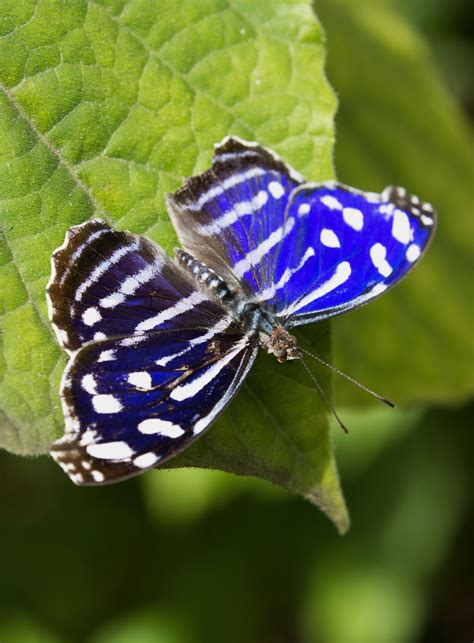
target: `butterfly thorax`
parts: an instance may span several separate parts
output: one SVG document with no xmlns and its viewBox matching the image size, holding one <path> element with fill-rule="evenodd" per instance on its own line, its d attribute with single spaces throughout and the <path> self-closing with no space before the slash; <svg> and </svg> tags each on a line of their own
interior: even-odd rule
<svg viewBox="0 0 474 643">
<path fill-rule="evenodd" d="M 258 336 L 260 344 L 269 354 L 273 354 L 279 362 L 300 358 L 300 352 L 298 347 L 296 338 L 289 333 L 277 320 L 271 310 L 259 303 L 253 302 L 243 303 L 240 313 L 240 319 L 247 331 L 254 332 Z"/>
</svg>

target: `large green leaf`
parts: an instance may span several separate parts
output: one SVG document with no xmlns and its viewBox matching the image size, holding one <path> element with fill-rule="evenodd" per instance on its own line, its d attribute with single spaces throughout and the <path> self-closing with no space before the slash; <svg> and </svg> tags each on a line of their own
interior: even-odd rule
<svg viewBox="0 0 474 643">
<path fill-rule="evenodd" d="M 58 400 L 58 381 L 66 360 L 54 341 L 46 311 L 45 292 L 51 253 L 62 241 L 68 227 L 99 213 L 119 227 L 147 234 L 169 250 L 177 241 L 164 208 L 164 192 L 178 188 L 184 176 L 208 167 L 214 142 L 232 133 L 272 146 L 312 180 L 330 179 L 335 99 L 324 76 L 321 31 L 308 0 L 253 3 L 248 0 L 163 1 L 137 0 L 35 0 L 5 0 L 0 5 L 0 119 L 1 326 L 2 334 L 0 407 L 2 415 L 0 445 L 22 454 L 40 454 L 63 432 Z M 211 432 L 173 464 L 212 467 L 266 478 L 302 494 L 323 508 L 342 531 L 348 524 L 330 444 L 327 415 L 299 364 L 282 366 L 262 357 L 236 403 Z M 329 326 L 322 326 L 307 333 L 307 341 L 322 354 L 329 354 Z"/>
<path fill-rule="evenodd" d="M 340 97 L 340 106 L 337 118 L 336 168 L 339 179 L 362 188 L 378 190 L 389 184 L 400 184 L 434 204 L 439 214 L 438 230 L 431 248 L 419 267 L 397 288 L 371 305 L 344 316 L 334 322 L 335 359 L 338 366 L 400 403 L 458 401 L 472 393 L 474 386 L 472 363 L 472 262 L 471 245 L 474 234 L 472 213 L 474 174 L 471 133 L 436 74 L 424 44 L 387 2 L 368 0 L 315 0 L 315 7 L 327 33 L 328 49 L 328 75 Z M 351 387 L 343 387 L 339 399 L 347 403 L 366 403 L 367 399 Z"/>
</svg>

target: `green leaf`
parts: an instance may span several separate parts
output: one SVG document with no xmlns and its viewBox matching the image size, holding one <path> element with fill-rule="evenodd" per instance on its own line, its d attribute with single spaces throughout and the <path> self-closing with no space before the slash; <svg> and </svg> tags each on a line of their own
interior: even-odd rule
<svg viewBox="0 0 474 643">
<path fill-rule="evenodd" d="M 428 402 L 457 402 L 469 396 L 474 389 L 472 362 L 472 298 L 468 294 L 471 290 L 472 260 L 471 241 L 474 235 L 472 213 L 474 174 L 471 132 L 437 76 L 424 43 L 386 2 L 339 0 L 315 0 L 315 7 L 327 33 L 328 49 L 328 75 L 340 97 L 337 125 L 336 166 L 339 180 L 365 189 L 378 190 L 389 184 L 399 184 L 435 205 L 438 211 L 439 223 L 434 242 L 419 267 L 395 290 L 369 305 L 334 321 L 335 363 L 345 371 L 399 403 Z M 369 400 L 353 387 L 341 386 L 339 400 L 344 403 L 365 404 Z"/>
<path fill-rule="evenodd" d="M 177 241 L 164 207 L 164 193 L 178 188 L 183 177 L 209 167 L 213 144 L 231 133 L 271 146 L 312 181 L 333 177 L 331 158 L 335 98 L 324 77 L 322 36 L 308 0 L 253 3 L 248 0 L 163 1 L 135 0 L 74 0 L 63 4 L 55 0 L 6 0 L 0 4 L 0 201 L 1 250 L 0 259 L 2 342 L 0 404 L 2 415 L 0 445 L 21 454 L 42 454 L 62 432 L 57 385 L 66 360 L 54 341 L 46 310 L 45 295 L 51 252 L 62 243 L 66 229 L 95 215 L 103 216 L 122 229 L 145 233 L 169 250 Z M 321 506 L 343 532 L 348 523 L 330 443 L 327 415 L 299 364 L 281 366 L 263 356 L 232 408 L 205 438 L 171 464 L 213 467 L 245 475 L 256 475 L 286 486 Z M 329 327 L 325 324 L 306 333 L 307 340 L 324 356 L 330 352 Z"/>
</svg>

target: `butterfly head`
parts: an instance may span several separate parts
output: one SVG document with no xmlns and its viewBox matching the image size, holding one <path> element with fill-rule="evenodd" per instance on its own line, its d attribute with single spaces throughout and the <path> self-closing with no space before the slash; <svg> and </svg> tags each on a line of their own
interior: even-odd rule
<svg viewBox="0 0 474 643">
<path fill-rule="evenodd" d="M 272 330 L 271 334 L 266 336 L 262 341 L 263 344 L 268 353 L 274 355 L 280 363 L 287 361 L 301 358 L 301 352 L 297 344 L 296 338 L 280 325 Z"/>
</svg>

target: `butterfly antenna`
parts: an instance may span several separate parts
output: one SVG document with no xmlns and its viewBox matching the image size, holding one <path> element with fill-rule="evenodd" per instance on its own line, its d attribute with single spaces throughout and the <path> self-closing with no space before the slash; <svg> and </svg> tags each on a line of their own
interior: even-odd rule
<svg viewBox="0 0 474 643">
<path fill-rule="evenodd" d="M 306 350 L 300 347 L 298 349 L 313 358 L 317 361 L 330 369 L 350 382 L 374 397 L 387 405 L 392 408 L 395 408 L 395 404 L 389 400 L 383 397 L 345 373 L 341 371 L 334 366 L 328 363 L 321 358 Z"/>
<path fill-rule="evenodd" d="M 305 369 L 308 373 L 320 394 L 323 400 L 329 409 L 332 413 L 337 422 L 343 431 L 347 434 L 348 430 L 340 418 L 331 402 L 329 400 L 324 390 L 301 356 L 299 358 Z"/>
</svg>

